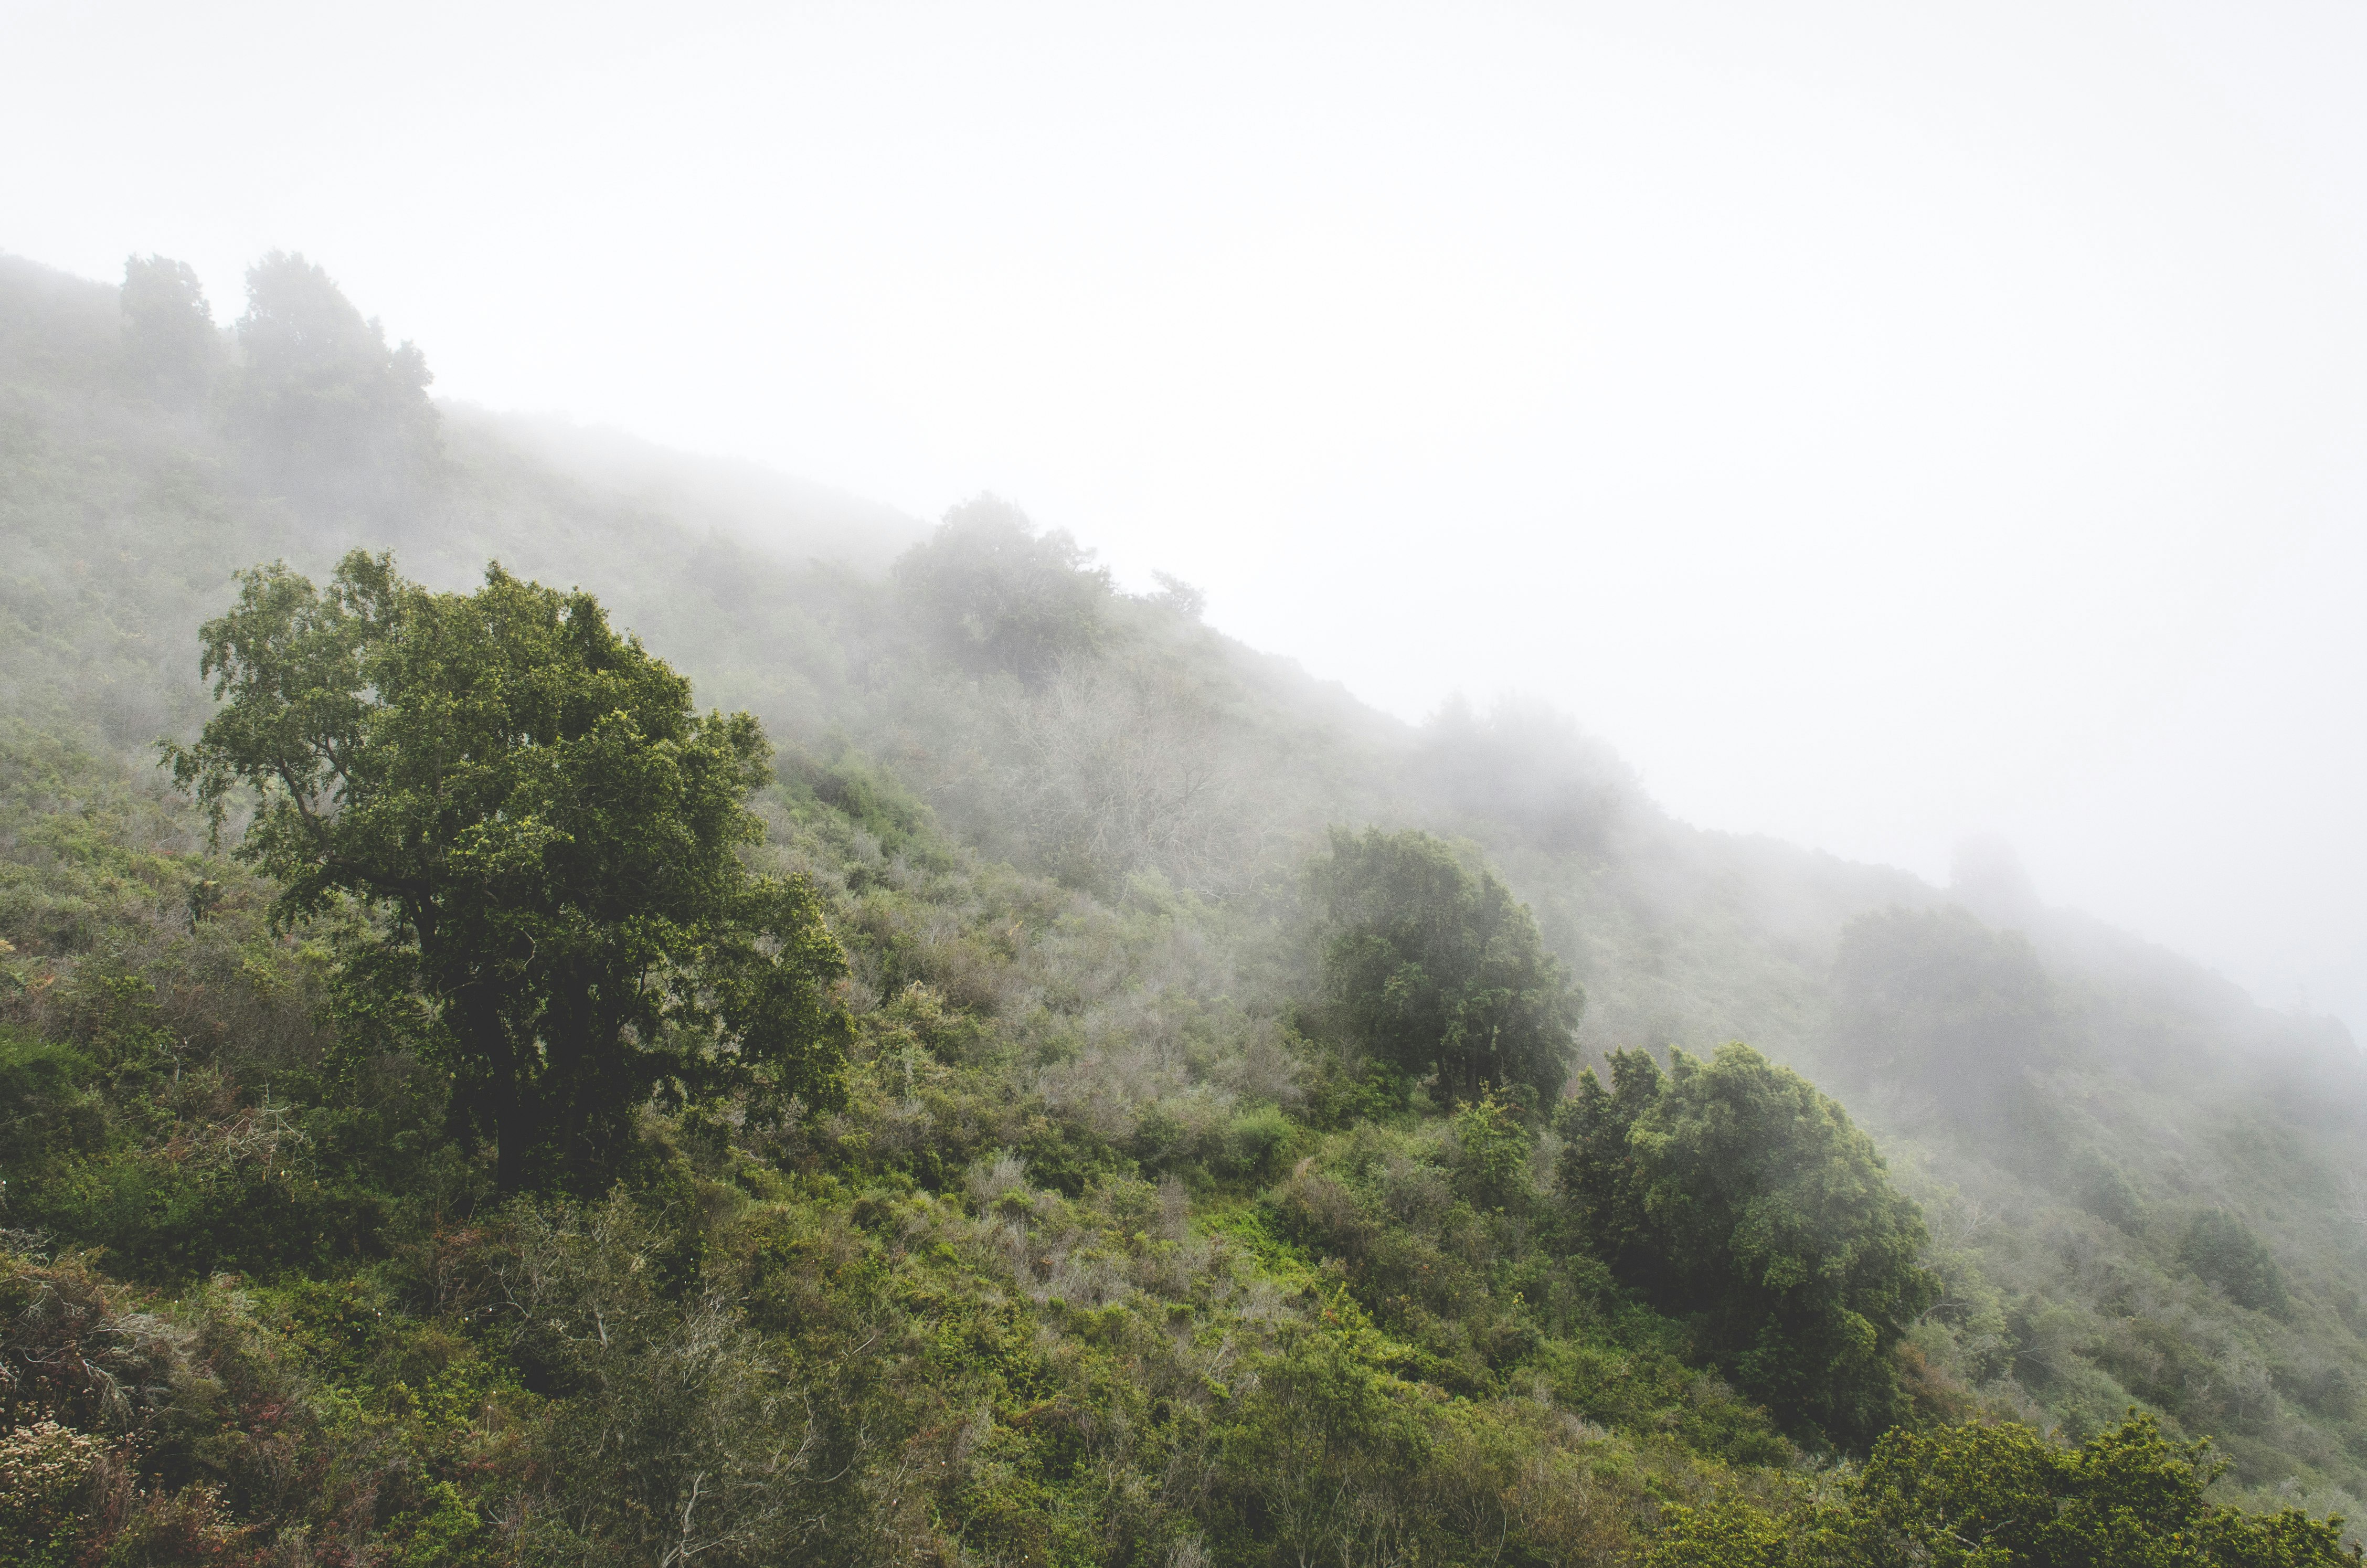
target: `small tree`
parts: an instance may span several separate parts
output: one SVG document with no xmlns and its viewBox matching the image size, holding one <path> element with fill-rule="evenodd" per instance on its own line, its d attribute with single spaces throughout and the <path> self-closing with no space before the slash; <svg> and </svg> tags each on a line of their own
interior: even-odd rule
<svg viewBox="0 0 2367 1568">
<path fill-rule="evenodd" d="M 609 625 L 596 599 L 518 580 L 493 564 L 476 594 L 435 594 L 395 574 L 390 557 L 352 553 L 323 591 L 280 563 L 243 574 L 238 606 L 203 629 L 203 668 L 221 706 L 193 747 L 167 746 L 176 778 L 221 819 L 233 792 L 251 791 L 255 810 L 237 853 L 282 884 L 273 916 L 283 927 L 350 898 L 370 917 L 343 954 L 346 980 L 368 1005 L 425 1012 L 428 1053 L 449 1074 L 463 1130 L 493 1136 L 504 1192 L 553 1180 L 596 1188 L 615 1168 L 642 1104 L 737 1093 L 761 1102 L 823 1104 L 838 1096 L 848 1025 L 832 990 L 844 962 L 805 882 L 752 874 L 739 855 L 763 831 L 743 801 L 768 775 L 769 746 L 752 716 L 695 713 L 687 681 Z"/>
<path fill-rule="evenodd" d="M 1936 1282 L 1915 1262 L 1927 1237 L 1918 1208 L 1891 1187 L 1882 1157 L 1841 1108 L 1803 1079 L 1740 1043 L 1725 1046 L 1706 1063 L 1676 1051 L 1665 1075 L 1642 1051 L 1614 1053 L 1610 1089 L 1590 1070 L 1558 1117 L 1565 1145 L 1560 1181 L 1584 1240 L 1623 1278 L 1667 1310 L 1694 1318 L 1704 1346 L 1741 1388 L 1802 1430 L 1860 1448 L 1899 1418 L 1905 1407 L 1891 1354 L 1907 1326 L 1936 1296 Z"/>
<path fill-rule="evenodd" d="M 1486 1085 L 1526 1085 L 1546 1102 L 1558 1096 L 1566 1078 L 1579 998 L 1556 959 L 1545 949 L 1533 915 L 1489 869 L 1467 869 L 1444 842 L 1421 831 L 1353 833 L 1333 829 L 1331 857 L 1311 869 L 1312 886 L 1324 907 L 1331 933 L 1321 960 L 1326 986 L 1357 1044 L 1417 1078 L 1433 1073 L 1450 1096 L 1471 1099 Z"/>
</svg>

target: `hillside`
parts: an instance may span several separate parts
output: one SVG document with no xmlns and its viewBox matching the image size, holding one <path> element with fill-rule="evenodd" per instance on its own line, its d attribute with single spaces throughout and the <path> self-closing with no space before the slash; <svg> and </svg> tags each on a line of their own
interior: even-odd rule
<svg viewBox="0 0 2367 1568">
<path fill-rule="evenodd" d="M 1546 712 L 1454 710 L 1409 727 L 1203 625 L 1189 590 L 1122 595 L 1075 544 L 982 497 L 935 528 L 750 468 L 430 402 L 425 359 L 383 340 L 314 268 L 270 263 L 233 332 L 167 271 L 136 266 L 125 289 L 0 263 L 0 924 L 5 1073 L 10 1440 L 74 1457 L 81 1507 L 135 1522 L 155 1561 L 658 1561 L 669 1529 L 708 1560 L 1131 1562 L 1628 1561 L 1701 1506 L 1841 1506 L 1875 1432 L 2016 1419 L 2069 1443 L 2107 1442 L 2133 1406 L 2232 1461 L 2210 1495 L 2247 1509 L 2352 1515 L 2367 1487 L 2367 1073 L 2339 1026 L 2269 1012 L 2200 968 L 2000 885 L 1956 888 L 1670 820 L 1610 753 Z M 323 583 L 357 548 L 436 590 L 470 591 L 487 566 L 592 595 L 714 708 L 752 711 L 776 748 L 751 863 L 809 885 L 843 955 L 850 1048 L 843 1103 L 781 1119 L 651 1100 L 623 1165 L 504 1203 L 416 1025 L 360 1006 L 337 967 L 358 911 L 275 927 L 272 887 L 156 771 L 157 738 L 193 741 L 213 707 L 198 668 L 200 626 L 237 599 L 236 570 L 277 560 Z M 1603 1230 L 1625 1176 L 1587 1165 L 1611 1115 L 1389 1070 L 1334 964 L 1357 843 L 1428 844 L 1478 900 L 1499 876 L 1582 998 L 1573 1065 L 1672 1064 L 1665 1090 L 1799 1106 L 1825 1141 L 1764 1157 L 1856 1172 L 1878 1192 L 1863 1250 L 1912 1253 L 1858 1414 L 1822 1405 L 1726 1335 L 1704 1267 Z M 72 1344 L 86 1373 L 33 1375 Z"/>
</svg>

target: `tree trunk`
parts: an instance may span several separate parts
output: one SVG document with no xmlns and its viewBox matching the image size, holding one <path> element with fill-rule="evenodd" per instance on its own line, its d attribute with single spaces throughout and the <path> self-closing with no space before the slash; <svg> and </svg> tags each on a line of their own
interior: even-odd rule
<svg viewBox="0 0 2367 1568">
<path fill-rule="evenodd" d="M 495 1090 L 495 1114 L 497 1150 L 496 1180 L 498 1197 L 506 1199 L 524 1190 L 527 1183 L 527 1158 L 534 1141 L 530 1114 L 518 1096 L 514 1078 Z"/>
<path fill-rule="evenodd" d="M 488 1102 L 496 1146 L 496 1185 L 498 1197 L 505 1199 L 526 1190 L 538 1129 L 517 1057 L 490 986 L 481 980 L 470 987 L 459 1008 L 463 1048 L 485 1063 Z"/>
</svg>

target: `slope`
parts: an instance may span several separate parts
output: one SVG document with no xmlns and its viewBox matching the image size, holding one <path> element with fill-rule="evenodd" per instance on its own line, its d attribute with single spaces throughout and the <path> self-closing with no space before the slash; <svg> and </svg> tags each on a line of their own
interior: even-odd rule
<svg viewBox="0 0 2367 1568">
<path fill-rule="evenodd" d="M 493 557 L 523 574 L 585 585 L 697 680 L 702 700 L 754 710 L 783 749 L 773 851 L 827 888 L 854 966 L 869 1087 L 843 1118 L 764 1151 L 787 1188 L 677 1130 L 696 1177 L 759 1208 L 727 1244 L 888 1272 L 906 1335 L 984 1312 L 1021 1362 L 1047 1322 L 1088 1344 L 1102 1331 L 1063 1314 L 1126 1308 L 1112 1345 L 1184 1302 L 1230 1335 L 1324 1300 L 1373 1338 L 1360 1367 L 1522 1421 L 1532 1395 L 1582 1425 L 1535 1441 L 1625 1499 L 1584 1528 L 1610 1539 L 1704 1467 L 1759 1465 L 1790 1451 L 1763 1417 L 1688 1366 L 1687 1334 L 1595 1278 L 1526 1276 L 1533 1241 L 1473 1222 L 1459 1132 L 1441 1115 L 1344 1127 L 1309 1109 L 1327 1091 L 1301 868 L 1335 822 L 1432 828 L 1495 863 L 1586 991 L 1585 1053 L 1749 1040 L 1825 1084 L 1874 1132 L 1929 1218 L 1944 1294 L 1911 1330 L 1932 1409 L 2012 1412 L 2085 1438 L 2138 1403 L 2219 1442 L 2248 1493 L 2344 1510 L 2367 1480 L 2362 1229 L 2346 1161 L 2362 1105 L 2357 1054 L 2337 1030 L 2267 1013 L 2185 963 L 2061 915 L 1993 907 L 1986 923 L 1907 875 L 1687 827 L 1659 813 L 1615 759 L 1546 714 L 1512 710 L 1400 726 L 1201 625 L 1188 597 L 1120 596 L 1073 545 L 982 499 L 935 535 L 802 487 L 432 407 L 340 297 L 303 296 L 346 336 L 294 413 L 253 341 L 210 333 L 193 372 L 167 377 L 117 290 L 0 261 L 0 699 L 14 724 L 9 937 L 27 952 L 28 1024 L 112 1051 L 124 1028 L 203 1032 L 180 1014 L 197 947 L 250 1011 L 322 983 L 255 924 L 260 898 L 139 780 L 157 733 L 189 734 L 207 708 L 193 664 L 197 624 L 229 602 L 232 568 L 279 556 L 318 575 L 349 547 L 391 548 L 413 576 L 460 586 Z M 186 1229 L 96 1198 L 52 1219 L 136 1278 L 330 1267 L 265 1235 L 150 1256 Z M 368 1172 L 366 1133 L 314 1129 L 323 1192 L 305 1236 L 368 1227 L 337 1206 L 418 1180 L 463 1199 L 467 1172 Z M 250 1117 L 269 1061 L 227 1072 L 223 1107 L 177 1112 L 192 1130 Z M 1415 1312 L 1391 1292 L 1460 1253 L 1482 1263 Z M 241 925 L 178 918 L 187 884 L 215 883 Z M 109 1013 L 107 987 L 149 987 L 168 1020 Z M 990 1423 L 1070 1421 L 1004 1388 Z M 912 1274 L 929 1245 L 971 1259 L 958 1282 Z M 1107 1505 L 1061 1479 L 1060 1530 Z M 1356 1238 L 1376 1222 L 1407 1240 L 1387 1259 Z M 1224 1373 L 1177 1350 L 1176 1386 Z M 302 1038 L 313 1025 L 288 1017 L 254 1038 Z M 1543 1195 L 1555 1153 L 1547 1133 L 1533 1166 Z"/>
</svg>

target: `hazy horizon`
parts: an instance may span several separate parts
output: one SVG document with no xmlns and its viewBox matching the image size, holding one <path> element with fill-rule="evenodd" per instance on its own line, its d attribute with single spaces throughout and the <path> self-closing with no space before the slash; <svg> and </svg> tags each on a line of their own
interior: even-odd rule
<svg viewBox="0 0 2367 1568">
<path fill-rule="evenodd" d="M 0 125 L 23 155 L 0 171 L 0 249 L 104 279 L 133 251 L 190 260 L 224 323 L 240 312 L 243 267 L 270 248 L 301 250 L 427 358 L 446 398 L 563 415 L 682 449 L 743 458 L 927 518 L 986 489 L 1097 549 L 1132 588 L 1164 568 L 1206 588 L 1211 623 L 1415 721 L 1454 694 L 1533 694 L 1617 748 L 1674 815 L 1947 878 L 1955 845 L 1986 835 L 2012 844 L 2042 895 L 2191 953 L 2277 1006 L 2335 1013 L 2367 1035 L 2362 623 L 2367 241 L 2367 19 L 2330 6 L 2014 6 L 1909 19 L 1880 7 L 1589 9 L 1212 8 L 1122 17 L 1078 7 L 692 9 L 654 23 L 621 9 L 169 10 L 18 6 Z"/>
</svg>

